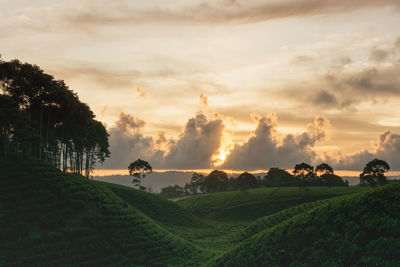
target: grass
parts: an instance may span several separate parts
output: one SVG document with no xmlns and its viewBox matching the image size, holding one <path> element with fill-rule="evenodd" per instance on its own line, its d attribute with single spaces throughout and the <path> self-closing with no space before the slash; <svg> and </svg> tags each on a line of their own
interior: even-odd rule
<svg viewBox="0 0 400 267">
<path fill-rule="evenodd" d="M 0 241 L 0 266 L 7 265 L 24 266 L 45 263 L 52 266 L 77 265 L 133 265 L 176 266 L 199 265 L 271 265 L 328 265 L 336 260 L 337 266 L 356 265 L 375 265 L 380 262 L 388 265 L 400 259 L 396 253 L 400 247 L 398 218 L 400 217 L 399 184 L 394 184 L 375 190 L 359 187 L 344 188 L 312 187 L 307 189 L 291 188 L 261 188 L 250 190 L 246 199 L 243 193 L 235 191 L 196 196 L 173 202 L 149 193 L 118 185 L 90 180 L 79 175 L 65 174 L 41 161 L 30 160 L 0 159 Z"/>
<path fill-rule="evenodd" d="M 339 196 L 349 194 L 361 192 L 368 189 L 364 187 L 310 187 L 306 188 L 292 187 L 281 187 L 279 188 L 260 188 L 248 190 L 247 198 L 241 191 L 235 191 L 216 193 L 196 196 L 179 200 L 177 203 L 190 211 L 194 214 L 199 216 L 221 220 L 238 221 L 251 221 L 300 204 Z"/>
<path fill-rule="evenodd" d="M 175 226 L 196 227 L 200 227 L 204 225 L 204 223 L 196 217 L 189 211 L 183 208 L 179 205 L 160 196 L 155 194 L 151 194 L 140 190 L 120 185 L 97 181 L 93 181 L 107 187 L 128 204 L 133 206 L 157 222 L 166 226 L 167 227 Z"/>
<path fill-rule="evenodd" d="M 277 224 L 253 235 L 231 250 L 220 257 L 208 262 L 207 265 L 224 266 L 238 265 L 247 266 L 255 266 L 267 263 L 272 266 L 397 266 L 400 261 L 400 255 L 397 251 L 400 247 L 400 183 L 387 185 L 381 188 L 354 195 L 347 196 L 328 201 L 310 210 L 301 213 L 283 222 Z"/>
<path fill-rule="evenodd" d="M 136 208 L 127 203 L 106 187 L 78 175 L 64 174 L 42 162 L 31 161 L 0 160 L 0 213 L 2 219 L 0 223 L 0 239 L 8 241 L 0 243 L 0 265 L 17 265 L 21 266 L 36 263 L 44 262 L 48 265 L 67 265 L 79 263 L 85 265 L 106 265 L 112 263 L 118 265 L 126 265 L 130 264 L 141 265 L 186 265 L 201 261 L 213 254 L 175 235 Z"/>
</svg>

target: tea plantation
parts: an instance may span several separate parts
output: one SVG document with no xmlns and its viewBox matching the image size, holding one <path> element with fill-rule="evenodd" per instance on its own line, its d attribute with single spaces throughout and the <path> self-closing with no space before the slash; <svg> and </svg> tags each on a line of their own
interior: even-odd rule
<svg viewBox="0 0 400 267">
<path fill-rule="evenodd" d="M 0 255 L 0 266 L 20 266 L 33 265 L 62 266 L 70 265 L 99 266 L 115 265 L 120 266 L 211 266 L 395 266 L 399 265 L 400 233 L 400 184 L 396 183 L 374 189 L 362 187 L 259 188 L 250 190 L 246 193 L 235 191 L 195 196 L 172 202 L 157 195 L 118 185 L 90 180 L 82 176 L 64 173 L 41 160 L 0 159 Z"/>
</svg>

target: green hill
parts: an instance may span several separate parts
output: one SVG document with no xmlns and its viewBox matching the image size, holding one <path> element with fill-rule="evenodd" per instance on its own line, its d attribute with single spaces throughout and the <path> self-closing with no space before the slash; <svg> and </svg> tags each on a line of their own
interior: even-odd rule
<svg viewBox="0 0 400 267">
<path fill-rule="evenodd" d="M 251 221 L 300 204 L 340 196 L 364 191 L 368 188 L 362 187 L 310 187 L 306 188 L 292 187 L 280 187 L 278 188 L 259 188 L 249 190 L 247 196 L 242 192 L 236 191 L 223 192 L 194 196 L 177 201 L 178 204 L 187 209 L 196 215 L 209 218 L 227 220 L 240 220 Z"/>
<path fill-rule="evenodd" d="M 197 227 L 204 226 L 204 222 L 201 221 L 190 212 L 174 202 L 168 200 L 158 195 L 145 192 L 144 191 L 120 185 L 104 182 L 96 181 L 94 182 L 107 187 L 123 200 L 127 203 L 133 206 L 157 222 L 166 226 L 174 226 Z"/>
<path fill-rule="evenodd" d="M 249 266 L 265 265 L 276 266 L 398 266 L 400 259 L 399 251 L 400 247 L 400 183 L 396 183 L 374 190 L 329 201 L 277 225 L 269 228 L 249 238 L 232 250 L 210 263 L 217 266 L 230 266 L 234 265 Z"/>
<path fill-rule="evenodd" d="M 120 265 L 183 265 L 192 264 L 203 261 L 212 254 L 173 234 L 139 210 L 127 203 L 106 187 L 78 175 L 65 174 L 43 162 L 35 161 L 6 160 L 2 159 L 0 163 L 0 240 L 0 265 L 16 265 L 21 266 L 32 264 L 44 263 L 51 266 L 76 264 L 87 265 L 105 265 L 109 264 Z"/>
<path fill-rule="evenodd" d="M 393 265 L 400 261 L 397 251 L 399 247 L 400 184 L 392 184 L 376 190 L 365 188 L 263 188 L 250 190 L 247 196 L 240 192 L 226 192 L 198 196 L 172 202 L 155 195 L 123 186 L 90 180 L 79 175 L 65 174 L 41 161 L 18 159 L 0 159 L 0 260 L 0 266 L 19 266 L 45 264 L 49 266 L 82 265 L 116 265 L 120 266 L 139 265 L 185 266 L 190 265 L 240 265 L 244 266 L 269 265 L 297 266 L 307 264 L 313 266 L 334 265 L 338 266 L 357 265 Z"/>
</svg>

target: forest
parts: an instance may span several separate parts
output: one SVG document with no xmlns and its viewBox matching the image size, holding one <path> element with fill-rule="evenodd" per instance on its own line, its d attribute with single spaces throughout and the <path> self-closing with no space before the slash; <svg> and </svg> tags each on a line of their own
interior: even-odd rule
<svg viewBox="0 0 400 267">
<path fill-rule="evenodd" d="M 0 59 L 0 105 L 1 109 L 0 116 L 0 153 L 5 156 L 12 154 L 27 157 L 35 157 L 49 162 L 54 166 L 65 171 L 83 174 L 88 178 L 96 163 L 102 163 L 110 154 L 108 140 L 108 134 L 103 124 L 99 121 L 95 120 L 95 116 L 87 104 L 81 102 L 76 94 L 61 80 L 57 80 L 52 76 L 46 73 L 38 66 L 16 60 L 6 61 Z"/>
</svg>

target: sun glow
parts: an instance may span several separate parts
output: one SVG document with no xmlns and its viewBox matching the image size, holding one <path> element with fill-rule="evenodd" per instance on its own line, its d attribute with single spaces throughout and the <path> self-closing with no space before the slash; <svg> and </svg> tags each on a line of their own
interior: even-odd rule
<svg viewBox="0 0 400 267">
<path fill-rule="evenodd" d="M 219 150 L 218 149 L 218 153 L 214 155 L 212 159 L 213 161 L 214 166 L 217 167 L 221 166 L 225 161 L 227 157 L 230 153 L 230 146 L 228 145 L 226 146 L 221 146 Z"/>
</svg>

